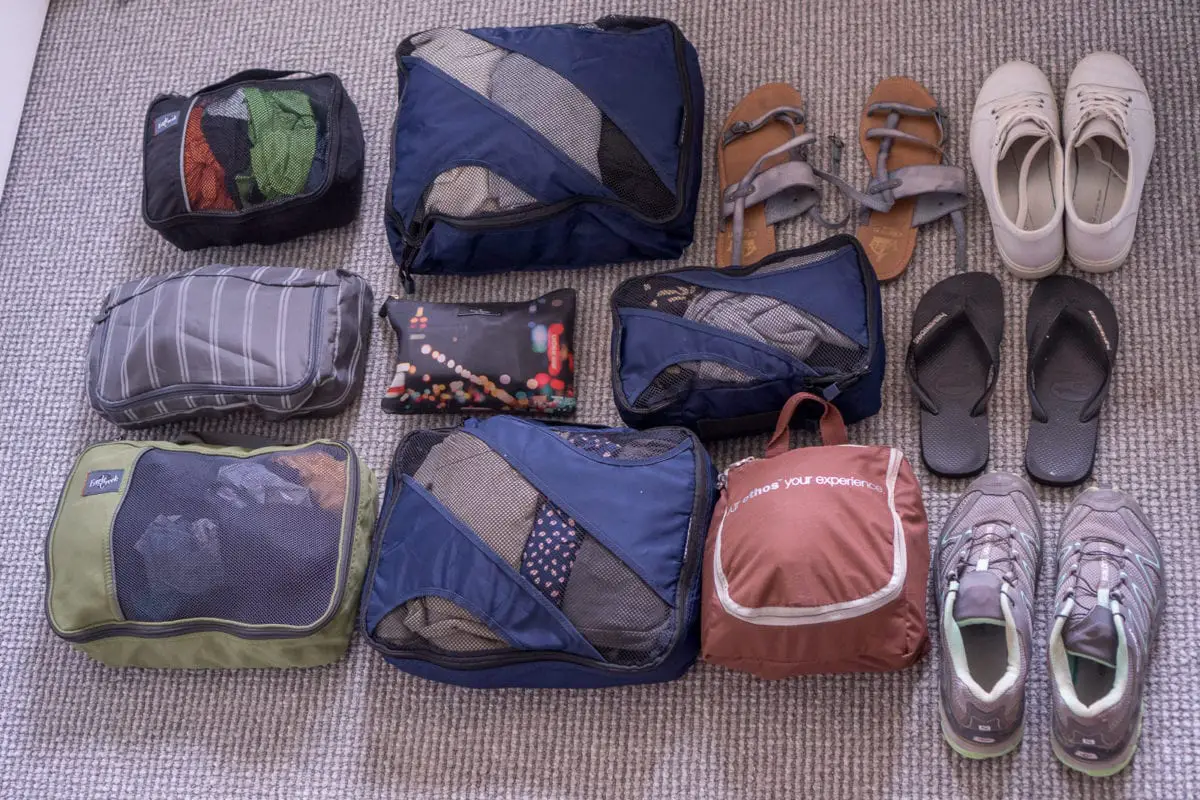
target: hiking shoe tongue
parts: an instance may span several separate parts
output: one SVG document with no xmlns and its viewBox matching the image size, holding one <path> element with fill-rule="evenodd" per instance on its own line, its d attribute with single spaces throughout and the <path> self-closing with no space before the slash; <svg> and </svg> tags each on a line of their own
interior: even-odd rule
<svg viewBox="0 0 1200 800">
<path fill-rule="evenodd" d="M 1078 618 L 1069 618 L 1066 623 L 1063 635 L 1063 642 L 1068 654 L 1098 662 L 1115 669 L 1118 640 L 1114 619 L 1111 610 L 1105 606 L 1097 605 L 1085 616 Z"/>
<path fill-rule="evenodd" d="M 959 579 L 957 594 L 954 603 L 953 617 L 960 627 L 977 624 L 1006 624 L 1001 607 L 1001 578 L 992 572 L 973 570 L 967 572 Z"/>
<path fill-rule="evenodd" d="M 1126 147 L 1125 138 L 1120 128 L 1112 121 L 1105 117 L 1095 117 L 1084 123 L 1079 133 L 1077 144 L 1081 144 L 1092 139 L 1100 137 L 1108 138 L 1120 144 L 1122 147 Z"/>
</svg>

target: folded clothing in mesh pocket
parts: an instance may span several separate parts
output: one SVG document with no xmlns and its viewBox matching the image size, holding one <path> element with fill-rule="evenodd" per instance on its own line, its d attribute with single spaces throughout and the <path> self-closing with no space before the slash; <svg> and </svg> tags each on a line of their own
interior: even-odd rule
<svg viewBox="0 0 1200 800">
<path fill-rule="evenodd" d="M 92 657 L 111 666 L 205 668 L 314 666 L 337 660 L 349 646 L 375 518 L 377 486 L 372 472 L 345 443 L 321 439 L 307 444 L 249 449 L 199 444 L 123 441 L 93 445 L 79 456 L 61 495 L 46 545 L 48 620 L 55 633 Z"/>
<path fill-rule="evenodd" d="M 361 392 L 372 321 L 372 292 L 364 279 L 350 272 L 271 267 L 233 267 L 214 265 L 185 272 L 130 281 L 109 293 L 95 321 L 89 344 L 88 394 L 93 407 L 108 420 L 124 427 L 142 427 L 185 418 L 222 416 L 240 408 L 253 408 L 266 418 L 276 420 L 305 415 L 328 416 L 342 411 Z"/>
<path fill-rule="evenodd" d="M 696 658 L 699 570 L 707 527 L 715 497 L 715 472 L 696 435 L 679 427 L 642 431 L 547 424 L 512 416 L 495 416 L 453 428 L 416 431 L 403 439 L 393 460 L 364 590 L 359 622 L 364 636 L 393 666 L 422 677 L 473 687 L 592 687 L 664 681 L 680 676 Z"/>
<path fill-rule="evenodd" d="M 629 260 L 678 258 L 691 241 L 700 175 L 703 87 L 696 52 L 674 24 L 663 20 L 613 16 L 592 24 L 462 30 L 444 27 L 408 37 L 397 49 L 400 99 L 394 131 L 391 185 L 386 202 L 388 238 L 406 282 L 410 274 L 475 274 L 508 270 L 581 266 Z"/>
<path fill-rule="evenodd" d="M 574 332 L 576 293 L 573 289 L 561 289 L 526 302 L 461 304 L 435 303 L 390 298 L 379 311 L 391 323 L 398 341 L 394 378 L 382 402 L 383 410 L 395 413 L 483 410 L 569 414 L 575 410 L 574 365 Z"/>
<path fill-rule="evenodd" d="M 777 253 L 748 267 L 728 269 L 691 268 L 632 278 L 621 283 L 613 294 L 612 380 L 616 404 L 623 420 L 631 426 L 684 425 L 708 439 L 769 431 L 786 400 L 798 391 L 816 392 L 836 404 L 848 423 L 874 415 L 880 408 L 885 355 L 879 287 L 874 271 L 856 238 L 839 235 L 807 248 Z"/>
<path fill-rule="evenodd" d="M 356 219 L 361 197 L 364 145 L 358 111 L 337 76 L 257 69 L 244 71 L 191 95 L 161 94 L 151 104 L 146 116 L 143 145 L 143 215 L 148 225 L 177 247 L 188 250 L 211 246 L 250 243 L 273 244 L 324 229 L 345 225 Z"/>
</svg>

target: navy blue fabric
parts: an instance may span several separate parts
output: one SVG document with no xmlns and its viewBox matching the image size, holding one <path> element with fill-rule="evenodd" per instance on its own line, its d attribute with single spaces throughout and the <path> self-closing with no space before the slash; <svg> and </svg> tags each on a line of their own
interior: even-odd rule
<svg viewBox="0 0 1200 800">
<path fill-rule="evenodd" d="M 691 241 L 690 222 L 687 232 L 645 225 L 620 207 L 588 203 L 575 205 L 547 219 L 514 225 L 509 228 L 482 233 L 457 227 L 448 223 L 436 222 L 425 238 L 410 270 L 415 274 L 447 274 L 476 275 L 508 271 L 516 268 L 531 270 L 577 267 L 634 260 L 661 260 L 677 258 Z M 389 241 L 396 247 L 401 245 L 401 240 L 389 227 Z"/>
<path fill-rule="evenodd" d="M 397 263 L 414 274 L 479 274 L 517 269 L 548 269 L 628 261 L 678 258 L 692 240 L 702 157 L 703 89 L 696 52 L 680 35 L 679 49 L 687 86 L 682 78 L 673 25 L 661 21 L 639 30 L 601 30 L 567 25 L 469 30 L 477 37 L 522 54 L 563 75 L 588 96 L 631 142 L 677 200 L 675 213 L 650 221 L 522 121 L 421 59 L 403 55 L 399 79 L 401 90 L 393 141 L 393 168 L 388 198 L 387 237 Z M 542 207 L 565 201 L 564 206 L 531 221 L 527 212 L 488 228 L 465 226 L 439 217 L 423 218 L 422 197 L 436 175 L 466 163 L 489 168 L 532 195 Z M 692 105 L 690 117 L 685 111 L 685 100 Z"/>
<path fill-rule="evenodd" d="M 623 421 L 636 428 L 678 424 L 713 436 L 746 434 L 754 431 L 730 425 L 728 433 L 720 433 L 720 422 L 778 413 L 788 398 L 799 391 L 823 391 L 817 370 L 762 343 L 655 310 L 617 307 L 614 300 L 615 320 L 612 343 L 614 397 Z M 869 364 L 862 375 L 838 385 L 833 401 L 849 424 L 878 413 L 886 360 L 879 284 L 858 243 L 848 236 L 837 236 L 808 249 L 777 254 L 771 264 L 826 249 L 828 257 L 791 270 L 747 272 L 688 269 L 671 271 L 670 276 L 706 288 L 774 297 L 816 315 L 870 350 Z M 653 412 L 636 411 L 633 407 L 654 378 L 668 366 L 687 361 L 718 361 L 760 378 L 749 385 L 697 389 Z M 768 431 L 775 423 L 764 420 L 754 425 Z"/>
<path fill-rule="evenodd" d="M 674 187 L 677 179 L 679 130 L 683 114 L 683 92 L 676 60 L 674 38 L 669 27 L 660 25 L 634 32 L 613 32 L 559 25 L 538 27 L 474 29 L 471 33 L 502 48 L 522 54 L 565 77 L 579 88 L 636 146 L 668 187 Z"/>
<path fill-rule="evenodd" d="M 398 124 L 394 150 L 397 167 L 391 185 L 392 206 L 408 219 L 415 213 L 429 184 L 441 173 L 456 166 L 474 164 L 492 169 L 542 202 L 551 203 L 579 194 L 613 196 L 587 172 L 551 146 L 545 138 L 508 113 L 457 82 L 423 60 L 409 57 L 402 60 L 408 69 L 402 123 Z"/>
<path fill-rule="evenodd" d="M 367 598 L 366 629 L 372 632 L 383 616 L 405 602 L 419 596 L 438 595 L 454 601 L 486 623 L 498 635 L 518 649 L 559 651 L 597 660 L 601 655 L 574 629 L 557 608 L 454 517 L 410 477 L 405 476 L 397 502 L 382 531 L 383 540 L 376 563 L 373 591 Z"/>
<path fill-rule="evenodd" d="M 668 455 L 647 462 L 603 459 L 577 449 L 544 426 L 509 416 L 497 416 L 482 420 L 469 420 L 464 427 L 499 453 L 550 500 L 576 519 L 581 527 L 638 574 L 668 605 L 674 606 L 676 589 L 696 493 L 695 465 L 696 454 L 690 440 L 672 450 Z"/>
<path fill-rule="evenodd" d="M 623 333 L 620 343 L 621 382 L 625 397 L 634 402 L 661 371 L 672 364 L 689 361 L 718 361 L 767 381 L 785 379 L 797 374 L 805 378 L 816 376 L 816 372 L 786 353 L 734 333 L 715 330 L 694 322 L 664 313 L 640 309 L 623 309 L 619 313 Z"/>
<path fill-rule="evenodd" d="M 715 472 L 706 452 L 690 438 L 654 459 L 622 460 L 584 451 L 559 436 L 555 431 L 608 432 L 628 430 L 551 425 L 500 415 L 482 420 L 468 420 L 463 427 L 501 455 L 552 502 L 646 581 L 673 611 L 678 625 L 673 645 L 659 662 L 641 668 L 607 664 L 557 607 L 408 475 L 390 474 L 361 604 L 360 630 L 397 668 L 427 678 L 472 687 L 592 687 L 647 683 L 673 679 L 687 670 L 699 651 L 698 624 L 703 546 L 716 491 Z M 374 629 L 386 615 L 410 599 L 432 595 L 450 599 L 485 624 L 515 651 L 471 656 L 468 666 L 391 649 L 373 640 Z"/>
</svg>

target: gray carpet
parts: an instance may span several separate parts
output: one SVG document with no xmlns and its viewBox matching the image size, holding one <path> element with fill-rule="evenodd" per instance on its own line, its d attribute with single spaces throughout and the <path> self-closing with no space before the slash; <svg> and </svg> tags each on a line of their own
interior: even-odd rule
<svg viewBox="0 0 1200 800">
<path fill-rule="evenodd" d="M 63 0 L 52 5 L 0 214 L 0 262 L 3 266 L 0 425 L 5 490 L 0 494 L 0 791 L 5 797 L 104 797 L 757 798 L 994 797 L 1183 798 L 1200 796 L 1200 733 L 1196 575 L 1200 566 L 1196 386 L 1200 379 L 1196 128 L 1200 8 L 1191 0 L 958 3 L 952 0 L 676 2 L 481 0 L 227 2 L 124 0 Z M 860 105 L 878 78 L 899 72 L 922 79 L 953 117 L 950 155 L 965 164 L 967 120 L 978 84 L 1000 62 L 1021 56 L 1041 65 L 1061 90 L 1078 58 L 1096 49 L 1117 49 L 1141 69 L 1158 109 L 1159 141 L 1133 255 L 1121 271 L 1095 279 L 1119 308 L 1124 346 L 1102 428 L 1096 476 L 1134 490 L 1157 527 L 1167 557 L 1169 598 L 1152 674 L 1141 749 L 1132 768 L 1114 779 L 1093 781 L 1065 771 L 1049 752 L 1046 673 L 1039 667 L 1030 682 L 1025 744 L 1013 756 L 977 764 L 952 755 L 937 731 L 934 659 L 904 674 L 824 677 L 768 683 L 703 665 L 672 685 L 588 692 L 466 691 L 401 675 L 357 641 L 343 663 L 310 671 L 173 674 L 105 669 L 53 638 L 43 618 L 43 539 L 61 479 L 84 444 L 120 435 L 86 406 L 82 353 L 91 315 L 106 289 L 129 278 L 216 262 L 342 267 L 366 274 L 382 298 L 396 283 L 381 224 L 390 123 L 395 109 L 394 47 L 405 34 L 437 25 L 496 25 L 591 20 L 611 10 L 673 17 L 699 49 L 708 90 L 706 154 L 725 111 L 754 84 L 782 79 L 800 86 L 816 130 L 854 141 Z M 363 114 L 369 168 L 362 219 L 347 229 L 276 247 L 179 253 L 143 225 L 139 214 L 141 121 L 148 101 L 159 91 L 192 90 L 250 65 L 339 72 Z M 608 384 L 608 293 L 621 278 L 668 264 L 421 282 L 426 299 L 522 299 L 564 284 L 577 287 L 581 300 L 581 422 L 617 422 Z M 953 269 L 953 238 L 947 224 L 922 234 L 911 272 L 884 290 L 890 362 L 884 413 L 852 429 L 852 441 L 897 444 L 917 462 L 917 415 L 899 369 L 910 314 L 922 292 Z M 1020 470 L 1028 407 L 1022 380 L 1024 306 L 1032 287 L 1003 274 L 990 240 L 983 201 L 977 194 L 968 215 L 971 265 L 1002 275 L 1009 317 L 1002 376 L 992 404 L 993 467 Z M 378 327 L 363 401 L 338 419 L 273 426 L 240 417 L 218 427 L 298 438 L 346 436 L 379 471 L 404 431 L 451 420 L 385 417 L 377 402 L 390 377 L 391 334 Z M 705 173 L 696 240 L 682 263 L 707 264 L 714 239 L 715 169 Z M 932 522 L 939 525 L 963 483 L 928 477 L 918 465 Z M 1052 577 L 1048 547 L 1036 631 L 1042 663 Z M 1040 490 L 1046 519 L 1056 527 L 1072 492 Z M 756 438 L 714 448 L 721 465 L 765 446 Z M 822 233 L 807 222 L 790 226 L 788 244 L 814 242 Z M 867 173 L 855 146 L 846 164 L 858 183 Z"/>
</svg>

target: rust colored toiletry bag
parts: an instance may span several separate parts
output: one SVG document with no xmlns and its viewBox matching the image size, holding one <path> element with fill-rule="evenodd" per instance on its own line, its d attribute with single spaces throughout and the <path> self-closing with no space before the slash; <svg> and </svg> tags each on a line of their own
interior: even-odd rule
<svg viewBox="0 0 1200 800">
<path fill-rule="evenodd" d="M 843 419 L 837 408 L 813 394 L 797 393 L 785 404 L 764 458 L 736 463 L 722 475 L 722 487 L 706 546 L 702 611 L 702 657 L 712 663 L 774 679 L 803 674 L 895 670 L 913 665 L 928 648 L 925 606 L 930 553 L 927 519 L 918 482 L 902 453 L 893 447 L 848 445 Z M 789 427 L 793 414 L 803 401 L 823 405 L 820 427 L 823 446 L 789 449 Z"/>
</svg>

